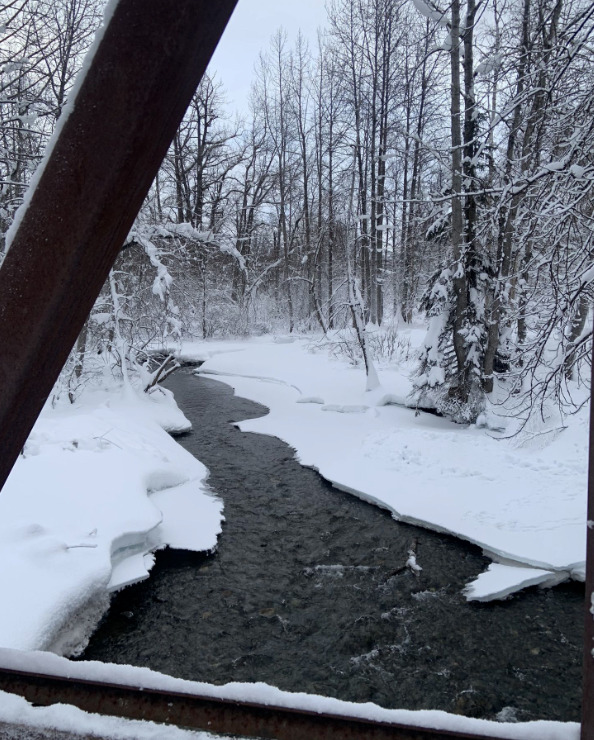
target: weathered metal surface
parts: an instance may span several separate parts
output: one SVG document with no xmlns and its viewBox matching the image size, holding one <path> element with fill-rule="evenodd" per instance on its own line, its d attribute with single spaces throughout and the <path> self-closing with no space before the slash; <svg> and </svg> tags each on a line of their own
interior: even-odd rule
<svg viewBox="0 0 594 740">
<path fill-rule="evenodd" d="M 591 598 L 594 593 L 594 530 L 588 526 L 587 533 L 586 566 L 584 643 L 583 683 L 581 740 L 594 740 L 594 603 Z M 588 491 L 588 499 L 587 518 L 588 522 L 594 522 L 594 408 L 591 394 L 590 405 Z M 594 393 L 594 355 L 592 361 L 591 389 Z"/>
<path fill-rule="evenodd" d="M 224 700 L 194 695 L 63 678 L 0 669 L 0 690 L 19 694 L 35 704 L 44 705 L 60 702 L 74 705 L 86 711 L 133 719 L 140 719 L 218 733 L 281 740 L 466 740 L 474 739 L 495 740 L 491 737 L 366 721 L 356 718 Z"/>
<path fill-rule="evenodd" d="M 3 431 L 0 459 L 0 487 L 5 481 L 73 345 L 119 251 L 236 4 L 234 0 L 120 0 L 79 90 L 75 105 L 65 123 L 0 271 L 0 427 Z"/>
</svg>

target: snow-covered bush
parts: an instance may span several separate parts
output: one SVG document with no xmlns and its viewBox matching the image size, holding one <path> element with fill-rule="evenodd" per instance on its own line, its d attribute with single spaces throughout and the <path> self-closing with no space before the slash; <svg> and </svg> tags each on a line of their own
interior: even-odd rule
<svg viewBox="0 0 594 740">
<path fill-rule="evenodd" d="M 373 355 L 377 361 L 382 361 L 398 364 L 408 362 L 411 357 L 411 342 L 409 334 L 403 335 L 399 330 L 398 324 L 394 322 L 375 330 L 369 330 L 367 335 L 368 339 L 368 344 Z"/>
<path fill-rule="evenodd" d="M 407 363 L 412 357 L 411 341 L 409 335 L 400 332 L 397 323 L 391 323 L 384 327 L 368 326 L 366 330 L 367 345 L 374 360 L 378 362 L 392 365 Z M 329 336 L 327 344 L 331 349 L 333 355 L 346 360 L 352 365 L 357 366 L 364 360 L 359 342 L 353 329 L 344 329 Z"/>
<path fill-rule="evenodd" d="M 51 400 L 55 403 L 65 396 L 73 403 L 86 384 L 135 384 L 142 387 L 151 351 L 154 347 L 174 344 L 180 340 L 183 328 L 180 311 L 171 294 L 172 277 L 166 264 L 166 254 L 144 233 L 136 229 L 131 235 L 115 264 L 68 359 L 54 388 Z"/>
</svg>

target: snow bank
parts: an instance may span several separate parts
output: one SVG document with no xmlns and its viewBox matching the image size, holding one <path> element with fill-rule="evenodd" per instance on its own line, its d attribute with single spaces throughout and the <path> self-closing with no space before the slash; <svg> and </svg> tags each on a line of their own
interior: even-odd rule
<svg viewBox="0 0 594 740">
<path fill-rule="evenodd" d="M 400 724 L 483 735 L 511 740 L 579 740 L 579 724 L 548 721 L 537 721 L 511 724 L 463 717 L 436 710 L 415 711 L 386 709 L 372 703 L 359 704 L 311 694 L 286 692 L 263 683 L 234 683 L 218 686 L 175 678 L 143 668 L 95 662 L 72 662 L 51 654 L 38 652 L 29 653 L 0 649 L 0 665 L 4 668 L 90 680 L 143 688 L 194 694 L 244 702 L 253 702 L 269 705 Z M 21 721 L 52 711 L 57 718 L 62 713 L 76 711 L 69 707 L 54 707 L 50 709 L 32 709 L 18 699 L 18 706 L 26 710 L 17 718 Z M 15 702 L 14 698 L 0 692 L 0 722 L 5 712 L 10 712 Z M 176 734 L 168 728 L 166 737 L 177 738 Z M 115 734 L 109 737 L 122 737 Z M 77 718 L 84 713 L 77 713 Z"/>
<path fill-rule="evenodd" d="M 149 396 L 96 394 L 77 406 L 62 410 L 45 410 L 35 426 L 1 494 L 0 499 L 0 591 L 9 609 L 0 610 L 0 645 L 22 649 L 48 649 L 66 655 L 82 646 L 108 604 L 108 592 L 147 577 L 154 558 L 147 553 L 166 544 L 197 550 L 214 549 L 220 528 L 222 503 L 207 493 L 202 483 L 208 473 L 203 465 L 176 443 L 163 429 L 182 431 L 190 426 L 168 392 L 155 391 Z"/>
<path fill-rule="evenodd" d="M 508 565 L 527 567 L 548 573 L 541 579 L 544 586 L 570 577 L 583 581 L 586 535 L 587 411 L 572 418 L 572 426 L 550 442 L 520 447 L 515 440 L 493 439 L 484 428 L 462 426 L 403 407 L 411 385 L 398 370 L 385 368 L 379 376 L 383 386 L 372 393 L 365 393 L 363 371 L 329 355 L 323 348 L 305 337 L 286 345 L 265 337 L 248 341 L 203 343 L 184 346 L 183 357 L 206 360 L 196 373 L 207 374 L 232 386 L 238 394 L 258 402 L 271 409 L 266 417 L 242 422 L 240 429 L 278 436 L 293 447 L 300 462 L 316 469 L 335 486 L 392 511 L 394 518 L 458 536 L 483 548 L 487 555 Z M 474 592 L 486 600 L 489 596 L 487 584 L 492 582 L 494 599 L 541 578 L 539 573 L 525 574 L 516 569 L 506 572 L 506 585 L 483 579 Z"/>
</svg>

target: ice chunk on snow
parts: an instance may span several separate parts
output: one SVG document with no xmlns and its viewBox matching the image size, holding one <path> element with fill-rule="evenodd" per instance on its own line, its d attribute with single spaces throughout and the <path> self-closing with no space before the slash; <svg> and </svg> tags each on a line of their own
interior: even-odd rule
<svg viewBox="0 0 594 740">
<path fill-rule="evenodd" d="M 409 567 L 413 574 L 418 576 L 422 570 L 422 567 L 418 565 L 414 551 L 410 550 L 408 552 L 408 558 L 406 562 L 406 566 Z"/>
<path fill-rule="evenodd" d="M 551 587 L 569 579 L 570 575 L 565 571 L 550 571 L 527 567 L 519 567 L 492 563 L 487 570 L 466 586 L 464 592 L 468 601 L 479 601 L 483 602 L 506 598 L 508 596 L 527 587 L 537 585 L 544 587 Z"/>
<path fill-rule="evenodd" d="M 585 561 L 571 568 L 571 579 L 578 581 L 585 582 Z"/>
<path fill-rule="evenodd" d="M 113 591 L 118 590 L 124 587 L 144 580 L 149 577 L 149 569 L 146 565 L 152 566 L 153 563 L 146 561 L 144 553 L 138 553 L 123 560 L 113 567 L 111 578 L 108 587 L 108 591 Z"/>
<path fill-rule="evenodd" d="M 194 551 L 211 551 L 216 547 L 218 534 L 220 534 L 223 508 L 223 502 L 213 495 L 211 496 L 198 481 L 193 480 L 176 487 L 160 491 L 151 495 L 151 500 L 163 514 L 163 520 L 157 529 L 159 540 L 173 548 Z"/>
<path fill-rule="evenodd" d="M 323 398 L 318 396 L 304 396 L 296 400 L 297 403 L 310 404 L 318 404 L 323 405 L 325 402 Z"/>
<path fill-rule="evenodd" d="M 372 406 L 380 407 L 390 405 L 406 406 L 410 405 L 407 393 L 397 394 L 391 392 L 387 392 L 381 385 L 371 391 L 367 391 L 365 395 L 365 400 Z"/>
</svg>

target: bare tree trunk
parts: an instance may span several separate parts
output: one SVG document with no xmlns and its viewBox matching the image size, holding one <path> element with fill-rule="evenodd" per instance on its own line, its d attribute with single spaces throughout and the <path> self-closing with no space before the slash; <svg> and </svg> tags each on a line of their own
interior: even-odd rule
<svg viewBox="0 0 594 740">
<path fill-rule="evenodd" d="M 400 294 L 401 313 L 405 322 L 410 323 L 412 316 L 409 312 L 410 300 L 410 279 L 408 246 L 408 219 L 411 208 L 408 200 L 410 196 L 409 179 L 410 142 L 412 110 L 412 99 L 411 82 L 409 78 L 409 61 L 407 53 L 405 64 L 406 85 L 405 89 L 406 111 L 406 126 L 404 146 L 403 185 L 402 202 L 401 225 Z"/>
<path fill-rule="evenodd" d="M 584 330 L 589 311 L 590 305 L 586 296 L 583 292 L 580 296 L 576 313 L 571 323 L 569 337 L 568 335 L 567 340 L 570 351 L 565 358 L 564 363 L 565 374 L 567 378 L 571 378 L 573 374 L 576 357 L 575 350 L 571 349 L 581 336 Z"/>
<path fill-rule="evenodd" d="M 468 305 L 467 278 L 464 267 L 464 225 L 462 199 L 463 195 L 462 166 L 461 106 L 460 55 L 460 0 L 452 0 L 451 11 L 452 16 L 451 35 L 451 140 L 452 150 L 451 154 L 452 172 L 451 223 L 451 240 L 454 265 L 456 272 L 453 281 L 455 300 L 453 328 L 453 343 L 457 364 L 457 394 L 462 403 L 468 399 L 467 374 L 467 357 L 466 346 L 462 331 L 464 327 Z"/>
</svg>

